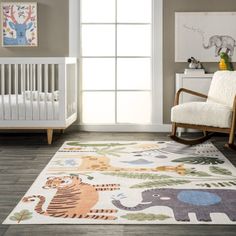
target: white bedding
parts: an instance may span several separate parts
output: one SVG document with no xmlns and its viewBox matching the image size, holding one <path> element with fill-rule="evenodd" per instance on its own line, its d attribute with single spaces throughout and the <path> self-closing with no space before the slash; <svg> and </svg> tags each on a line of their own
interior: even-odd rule
<svg viewBox="0 0 236 236">
<path fill-rule="evenodd" d="M 58 101 L 54 101 L 54 107 L 52 102 L 50 101 L 46 101 L 46 105 L 44 101 L 40 101 L 38 105 L 38 101 L 33 101 L 25 100 L 25 104 L 24 105 L 24 100 L 22 95 L 18 95 L 18 105 L 17 107 L 16 99 L 16 95 L 11 95 L 11 104 L 9 99 L 9 95 L 3 95 L 4 105 L 3 107 L 2 97 L 0 94 L 0 120 L 55 120 L 59 119 L 59 103 Z M 4 112 L 4 116 L 3 118 L 3 114 Z"/>
</svg>

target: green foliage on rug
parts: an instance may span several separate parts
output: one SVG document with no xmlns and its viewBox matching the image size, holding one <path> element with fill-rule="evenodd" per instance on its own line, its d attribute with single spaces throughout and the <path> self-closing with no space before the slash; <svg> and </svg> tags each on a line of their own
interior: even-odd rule
<svg viewBox="0 0 236 236">
<path fill-rule="evenodd" d="M 164 180 L 153 181 L 145 182 L 137 184 L 134 185 L 129 188 L 152 188 L 161 187 L 172 186 L 186 184 L 192 182 L 188 180 L 183 180 L 167 179 L 162 179 Z"/>
<path fill-rule="evenodd" d="M 202 171 L 199 171 L 191 169 L 186 169 L 185 171 L 185 175 L 191 176 L 202 177 L 207 177 L 212 176 L 206 172 Z"/>
<path fill-rule="evenodd" d="M 221 160 L 218 158 L 199 156 L 195 156 L 193 157 L 189 157 L 179 158 L 171 161 L 173 162 L 177 162 L 189 164 L 193 164 L 208 165 L 212 164 L 213 165 L 223 164 L 224 162 L 225 161 Z"/>
<path fill-rule="evenodd" d="M 93 176 L 89 175 L 91 173 L 87 172 L 89 173 L 84 174 L 86 173 L 73 174 L 75 173 L 68 174 L 71 176 L 75 176 L 80 177 L 82 174 L 82 176 L 86 176 L 88 180 L 92 180 L 95 178 Z"/>
<path fill-rule="evenodd" d="M 70 146 L 74 146 L 89 147 L 102 147 L 107 146 L 112 147 L 117 146 L 121 146 L 134 145 L 138 143 L 88 143 L 72 142 L 67 142 L 66 144 Z"/>
<path fill-rule="evenodd" d="M 114 148 L 106 147 L 101 149 L 97 148 L 94 148 L 94 149 L 96 153 L 96 154 L 106 156 L 106 155 L 110 155 L 118 157 L 120 157 L 120 154 L 125 153 L 127 153 L 122 151 L 126 148 L 121 147 L 119 148 Z"/>
<path fill-rule="evenodd" d="M 232 175 L 232 172 L 224 168 L 219 167 L 215 166 L 211 166 L 209 169 L 212 173 L 221 175 L 225 175 L 229 176 Z"/>
<path fill-rule="evenodd" d="M 105 172 L 101 174 L 107 175 L 119 177 L 125 178 L 138 179 L 144 179 L 142 180 L 151 179 L 149 180 L 161 179 L 174 178 L 171 176 L 165 175 L 161 175 L 149 173 L 144 173 L 120 172 Z M 191 176 L 202 177 L 207 177 L 212 176 L 206 172 L 194 170 L 192 169 L 186 169 L 185 171 L 185 175 Z"/>
<path fill-rule="evenodd" d="M 101 174 L 107 175 L 119 177 L 125 178 L 136 179 L 140 179 L 144 180 L 148 179 L 152 180 L 159 179 L 163 179 L 172 178 L 171 176 L 165 175 L 161 175 L 149 173 L 143 173 L 127 172 L 105 172 Z"/>
<path fill-rule="evenodd" d="M 211 188 L 220 187 L 224 188 L 229 187 L 236 186 L 236 180 L 231 180 L 233 181 L 216 182 L 204 183 L 196 184 L 196 186 Z"/>
<path fill-rule="evenodd" d="M 145 221 L 151 221 L 158 220 L 163 221 L 167 219 L 168 219 L 172 218 L 168 216 L 163 214 L 153 214 L 137 213 L 129 213 L 123 216 L 120 217 L 128 220 Z"/>
<path fill-rule="evenodd" d="M 32 215 L 33 213 L 27 210 L 22 210 L 19 212 L 15 212 L 13 216 L 10 216 L 10 220 L 14 221 L 18 221 L 16 222 L 19 223 L 22 221 L 27 220 L 32 218 Z"/>
</svg>

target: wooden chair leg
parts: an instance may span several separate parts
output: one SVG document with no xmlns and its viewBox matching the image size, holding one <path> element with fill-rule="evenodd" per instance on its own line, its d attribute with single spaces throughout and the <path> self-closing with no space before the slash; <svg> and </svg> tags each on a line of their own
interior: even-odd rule
<svg viewBox="0 0 236 236">
<path fill-rule="evenodd" d="M 229 140 L 227 144 L 225 146 L 234 150 L 236 150 L 236 145 L 234 144 L 235 136 L 235 125 L 232 125 L 231 130 L 229 136 Z"/>
<path fill-rule="evenodd" d="M 172 131 L 171 136 L 176 136 L 177 127 L 176 123 L 172 123 Z"/>
<path fill-rule="evenodd" d="M 234 143 L 234 135 L 230 134 L 233 132 L 230 132 L 229 139 L 228 143 L 225 144 L 225 147 L 232 149 L 236 151 L 236 145 Z"/>
<path fill-rule="evenodd" d="M 226 146 L 227 147 L 228 147 L 234 150 L 236 150 L 236 145 L 234 143 L 235 138 L 236 122 L 236 115 L 235 110 L 233 114 L 231 129 L 230 130 L 228 145 L 227 143 Z"/>
<path fill-rule="evenodd" d="M 52 142 L 53 134 L 53 129 L 47 129 L 47 139 L 49 146 Z"/>
<path fill-rule="evenodd" d="M 234 135 L 234 130 L 232 129 L 229 136 L 229 140 L 228 144 L 230 145 L 234 145 L 234 137 L 235 133 Z"/>
</svg>

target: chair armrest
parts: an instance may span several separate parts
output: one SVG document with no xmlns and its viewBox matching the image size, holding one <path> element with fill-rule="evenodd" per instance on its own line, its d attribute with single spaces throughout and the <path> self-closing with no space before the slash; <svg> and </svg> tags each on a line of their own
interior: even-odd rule
<svg viewBox="0 0 236 236">
<path fill-rule="evenodd" d="M 179 103 L 179 98 L 181 93 L 183 92 L 196 96 L 200 97 L 205 98 L 207 99 L 208 97 L 207 95 L 194 91 L 184 88 L 180 88 L 177 92 L 176 94 L 175 101 L 174 105 L 178 105 Z"/>
<path fill-rule="evenodd" d="M 235 114 L 236 112 L 236 94 L 234 98 L 233 108 L 234 109 L 232 109 Z"/>
<path fill-rule="evenodd" d="M 233 119 L 235 123 L 236 121 L 236 95 L 235 95 L 232 109 L 233 114 L 232 121 Z"/>
<path fill-rule="evenodd" d="M 233 111 L 232 118 L 231 128 L 230 135 L 229 143 L 232 144 L 234 141 L 235 132 L 236 124 L 236 96 L 235 94 L 234 101 L 232 111 Z"/>
</svg>

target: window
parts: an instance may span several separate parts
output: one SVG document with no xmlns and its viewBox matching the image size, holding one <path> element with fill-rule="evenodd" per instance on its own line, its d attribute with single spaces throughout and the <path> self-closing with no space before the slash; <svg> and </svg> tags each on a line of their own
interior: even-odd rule
<svg viewBox="0 0 236 236">
<path fill-rule="evenodd" d="M 81 0 L 81 45 L 82 85 L 81 89 L 82 93 L 82 124 L 148 124 L 152 123 L 153 79 L 153 41 L 153 0 Z"/>
</svg>

